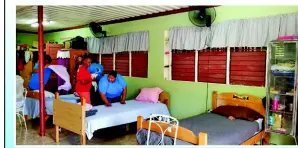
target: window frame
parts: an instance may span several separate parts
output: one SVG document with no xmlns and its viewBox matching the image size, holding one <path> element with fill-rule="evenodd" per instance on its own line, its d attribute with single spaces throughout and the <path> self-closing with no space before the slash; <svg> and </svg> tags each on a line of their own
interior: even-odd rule
<svg viewBox="0 0 298 148">
<path fill-rule="evenodd" d="M 170 76 L 164 75 L 165 79 L 165 80 L 176 81 L 183 81 L 185 80 L 174 80 L 172 79 L 172 75 L 173 61 L 172 63 L 173 57 L 173 50 L 168 50 L 165 45 L 165 51 L 164 58 L 168 60 L 169 61 L 165 61 L 164 71 L 167 71 L 167 74 Z M 225 73 L 226 79 L 225 83 L 213 83 L 214 84 L 219 84 L 238 85 L 242 85 L 240 84 L 231 84 L 231 47 L 225 47 L 226 51 L 226 64 Z M 249 49 L 256 49 L 261 48 L 265 53 L 265 58 L 264 62 L 265 66 L 265 74 L 263 78 L 265 83 L 264 86 L 256 85 L 245 85 L 243 86 L 262 87 L 266 87 L 267 85 L 267 72 L 268 66 L 267 68 L 268 56 L 268 48 L 266 47 L 254 47 L 252 48 L 246 48 Z M 199 78 L 198 76 L 199 70 L 198 66 L 199 62 L 199 51 L 197 50 L 195 50 L 195 69 L 196 67 L 194 74 L 195 72 L 195 81 L 185 81 L 186 82 L 198 82 Z M 211 83 L 213 82 L 200 82 L 203 83 Z"/>
</svg>

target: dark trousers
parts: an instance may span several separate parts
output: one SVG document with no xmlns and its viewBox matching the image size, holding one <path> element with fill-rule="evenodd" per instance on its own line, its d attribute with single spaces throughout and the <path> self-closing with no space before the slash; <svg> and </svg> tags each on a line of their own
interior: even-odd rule
<svg viewBox="0 0 298 148">
<path fill-rule="evenodd" d="M 100 95 L 97 89 L 96 92 L 93 85 L 90 90 L 90 101 L 92 106 L 96 106 L 105 104 L 102 100 Z"/>
<path fill-rule="evenodd" d="M 113 103 L 120 102 L 121 98 L 121 96 L 117 96 L 119 97 L 111 98 L 107 98 L 107 100 L 111 103 Z"/>
</svg>

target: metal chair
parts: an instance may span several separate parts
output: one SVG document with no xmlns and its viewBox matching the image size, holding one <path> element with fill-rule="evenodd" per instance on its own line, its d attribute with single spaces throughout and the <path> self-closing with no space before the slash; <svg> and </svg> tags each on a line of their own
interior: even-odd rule
<svg viewBox="0 0 298 148">
<path fill-rule="evenodd" d="M 22 120 L 23 120 L 25 128 L 26 133 L 27 133 L 27 129 L 26 120 L 24 114 L 25 102 L 27 94 L 27 90 L 28 89 L 24 88 L 24 91 L 23 95 L 24 93 L 23 97 L 18 97 L 16 100 L 16 114 L 19 120 L 21 127 L 22 125 Z"/>
<path fill-rule="evenodd" d="M 172 132 L 172 130 L 175 130 L 174 142 L 173 145 L 176 145 L 177 133 L 178 133 L 179 121 L 177 119 L 170 116 L 157 114 L 152 114 L 150 117 L 149 122 L 150 120 L 149 125 L 147 137 L 147 145 L 149 145 L 150 137 L 151 128 L 151 124 L 155 124 L 160 128 L 161 132 L 161 136 L 162 136 L 160 141 L 158 145 L 165 145 L 164 142 L 164 137 L 166 132 Z M 162 128 L 160 124 L 164 124 L 168 126 L 164 129 Z"/>
</svg>

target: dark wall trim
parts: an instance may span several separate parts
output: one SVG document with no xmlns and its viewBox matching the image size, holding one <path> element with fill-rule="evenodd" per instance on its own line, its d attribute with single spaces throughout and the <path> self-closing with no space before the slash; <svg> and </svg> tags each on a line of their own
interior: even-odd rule
<svg viewBox="0 0 298 148">
<path fill-rule="evenodd" d="M 82 25 L 71 27 L 59 29 L 47 31 L 44 31 L 44 33 L 50 33 L 63 31 L 77 29 L 88 27 L 88 24 L 84 25 Z"/>
<path fill-rule="evenodd" d="M 35 34 L 39 34 L 36 32 L 29 31 L 19 30 L 17 28 L 16 33 L 22 33 Z"/>
<path fill-rule="evenodd" d="M 217 7 L 217 5 L 215 6 L 192 6 L 184 8 L 173 10 L 162 12 L 146 15 L 135 17 L 123 19 L 109 21 L 100 23 L 102 25 L 106 25 L 120 23 L 126 22 L 139 20 L 151 18 L 163 16 L 174 14 L 186 12 L 203 8 Z M 46 31 L 43 33 L 50 33 L 63 31 L 82 28 L 88 27 L 88 24 L 85 25 L 76 26 L 72 27 L 59 29 L 56 30 Z"/>
</svg>

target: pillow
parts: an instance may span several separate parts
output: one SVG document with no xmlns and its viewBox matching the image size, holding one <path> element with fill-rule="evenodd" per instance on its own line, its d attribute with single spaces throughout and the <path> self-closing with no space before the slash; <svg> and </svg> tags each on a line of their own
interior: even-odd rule
<svg viewBox="0 0 298 148">
<path fill-rule="evenodd" d="M 159 94 L 164 90 L 159 89 L 161 88 L 155 87 L 153 88 L 142 88 L 140 93 L 139 94 L 136 98 L 135 100 L 144 102 L 157 103 L 159 98 Z"/>
<path fill-rule="evenodd" d="M 215 109 L 212 111 L 210 112 L 220 115 L 225 116 L 227 117 L 232 116 L 237 119 L 241 119 L 250 121 L 254 121 L 260 118 L 265 118 L 262 115 L 255 111 L 249 108 L 241 106 L 231 106 L 228 105 L 224 106 L 220 106 Z"/>
</svg>

